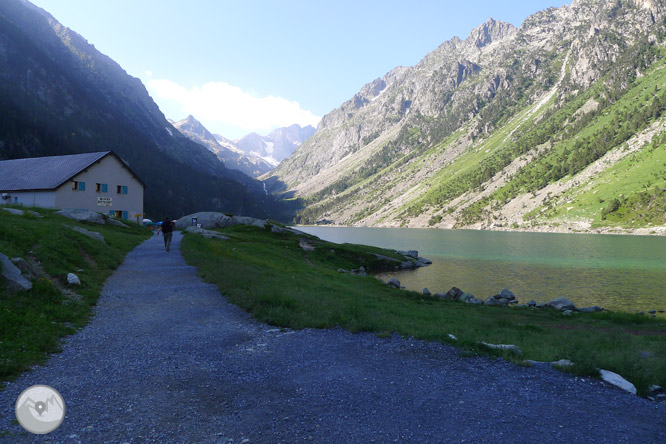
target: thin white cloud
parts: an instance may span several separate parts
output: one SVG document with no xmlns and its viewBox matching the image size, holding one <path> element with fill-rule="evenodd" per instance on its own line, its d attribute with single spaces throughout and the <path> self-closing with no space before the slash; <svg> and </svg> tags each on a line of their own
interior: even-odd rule
<svg viewBox="0 0 666 444">
<path fill-rule="evenodd" d="M 152 79 L 147 82 L 147 86 L 151 93 L 160 101 L 166 100 L 178 105 L 183 114 L 190 114 L 202 121 L 217 122 L 222 124 L 240 127 L 252 131 L 265 131 L 280 127 L 288 126 L 296 123 L 302 126 L 311 125 L 316 127 L 320 117 L 307 110 L 302 109 L 297 102 L 274 96 L 258 97 L 252 92 L 245 92 L 241 88 L 222 82 L 211 82 L 189 89 L 169 80 L 161 79 Z"/>
</svg>

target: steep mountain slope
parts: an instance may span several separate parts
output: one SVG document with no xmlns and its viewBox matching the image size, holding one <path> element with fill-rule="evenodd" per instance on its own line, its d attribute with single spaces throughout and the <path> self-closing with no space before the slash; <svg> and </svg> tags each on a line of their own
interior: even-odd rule
<svg viewBox="0 0 666 444">
<path fill-rule="evenodd" d="M 206 209 L 248 213 L 261 216 L 277 206 L 275 200 L 266 196 L 262 184 L 237 171 L 227 170 L 213 153 L 183 136 L 170 125 L 138 79 L 131 77 L 115 62 L 99 52 L 82 37 L 59 23 L 48 13 L 24 0 L 3 0 L 0 4 L 0 158 L 14 158 L 110 150 L 119 154 L 146 183 L 145 212 L 151 216 L 177 215 Z"/>
<path fill-rule="evenodd" d="M 248 154 L 260 157 L 275 167 L 283 160 L 289 157 L 298 147 L 315 133 L 315 129 L 311 126 L 302 127 L 297 124 L 286 127 L 276 129 L 266 136 L 262 136 L 256 133 L 252 133 L 245 136 L 236 142 L 236 146 L 243 151 Z"/>
<path fill-rule="evenodd" d="M 663 197 L 666 184 L 666 148 L 664 142 L 666 91 L 665 0 L 598 1 L 576 0 L 570 6 L 546 9 L 527 18 L 519 29 L 492 19 L 471 32 L 467 39 L 446 42 L 413 67 L 399 67 L 363 87 L 359 93 L 323 118 L 315 135 L 271 173 L 274 183 L 282 182 L 309 204 L 296 220 L 311 223 L 324 218 L 340 224 L 427 227 L 556 227 L 584 228 L 618 224 L 631 226 L 666 225 L 666 204 Z"/>
<path fill-rule="evenodd" d="M 191 140 L 200 144 L 206 147 L 218 157 L 224 164 L 228 168 L 240 171 L 252 177 L 257 177 L 262 175 L 273 169 L 274 165 L 269 164 L 261 158 L 250 154 L 246 154 L 242 151 L 231 141 L 224 139 L 220 142 L 198 121 L 191 115 L 186 118 L 172 124 L 177 130 Z"/>
</svg>

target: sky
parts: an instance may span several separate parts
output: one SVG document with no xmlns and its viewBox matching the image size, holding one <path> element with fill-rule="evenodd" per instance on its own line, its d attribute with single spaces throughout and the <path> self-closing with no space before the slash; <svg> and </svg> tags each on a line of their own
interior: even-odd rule
<svg viewBox="0 0 666 444">
<path fill-rule="evenodd" d="M 265 135 L 273 129 L 294 124 L 316 126 L 321 117 L 341 105 L 368 83 L 398 66 L 412 66 L 441 44 L 455 36 L 465 38 L 471 30 L 492 17 L 519 26 L 528 15 L 543 9 L 572 3 L 564 0 L 455 0 L 134 0 L 29 0 L 53 15 L 59 22 L 80 34 L 100 51 L 115 60 L 131 75 L 140 79 L 167 118 L 177 121 L 191 114 L 212 132 L 235 140 L 253 131 Z"/>
</svg>

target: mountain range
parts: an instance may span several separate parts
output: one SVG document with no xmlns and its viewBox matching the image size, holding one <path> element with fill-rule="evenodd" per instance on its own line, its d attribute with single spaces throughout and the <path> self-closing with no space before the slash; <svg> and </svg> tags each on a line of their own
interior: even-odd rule
<svg viewBox="0 0 666 444">
<path fill-rule="evenodd" d="M 226 168 L 210 150 L 182 135 L 168 122 L 139 79 L 130 76 L 114 61 L 98 51 L 80 35 L 62 25 L 48 13 L 25 0 L 1 0 L 0 5 L 0 158 L 7 159 L 111 150 L 116 152 L 146 184 L 144 196 L 145 212 L 149 217 L 177 216 L 206 209 L 263 217 L 279 218 L 284 206 L 275 198 L 266 194 L 262 183 L 236 170 Z"/>
<path fill-rule="evenodd" d="M 323 117 L 315 134 L 267 176 L 274 192 L 286 191 L 301 198 L 306 206 L 296 217 L 296 222 L 313 223 L 324 220 L 342 225 L 462 228 L 490 228 L 588 230 L 598 227 L 666 227 L 666 117 L 666 5 L 664 0 L 574 0 L 571 5 L 543 10 L 528 17 L 520 28 L 492 19 L 473 30 L 465 40 L 456 37 L 442 44 L 413 67 L 398 67 L 365 85 L 357 94 Z"/>
<path fill-rule="evenodd" d="M 302 127 L 296 124 L 289 127 L 276 129 L 266 136 L 261 136 L 255 133 L 251 133 L 236 141 L 232 141 L 222 136 L 210 133 L 200 122 L 191 115 L 179 122 L 171 122 L 181 133 L 192 140 L 205 146 L 219 158 L 227 168 L 238 170 L 252 177 L 258 177 L 270 171 L 286 158 L 301 144 L 308 138 L 314 134 L 315 130 L 312 126 Z"/>
</svg>

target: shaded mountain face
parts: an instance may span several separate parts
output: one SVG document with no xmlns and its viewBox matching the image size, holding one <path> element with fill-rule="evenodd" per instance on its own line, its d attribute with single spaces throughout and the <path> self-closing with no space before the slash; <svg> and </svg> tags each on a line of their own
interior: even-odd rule
<svg viewBox="0 0 666 444">
<path fill-rule="evenodd" d="M 242 151 L 231 141 L 224 139 L 220 142 L 198 121 L 194 117 L 190 115 L 186 119 L 173 123 L 174 127 L 184 135 L 194 141 L 206 147 L 217 156 L 227 168 L 240 171 L 252 177 L 258 177 L 272 170 L 275 167 L 259 157 L 247 154 Z"/>
<path fill-rule="evenodd" d="M 273 131 L 268 135 L 264 136 L 254 133 L 245 136 L 236 142 L 236 146 L 244 152 L 262 158 L 276 167 L 283 160 L 289 157 L 298 147 L 315 133 L 315 129 L 311 126 L 301 127 L 298 123 L 288 127 L 280 128 Z"/>
<path fill-rule="evenodd" d="M 666 225 L 666 202 L 659 190 L 666 189 L 663 112 L 666 101 L 665 0 L 574 0 L 571 6 L 543 10 L 527 18 L 520 28 L 491 19 L 471 32 L 465 40 L 454 38 L 434 50 L 413 67 L 398 67 L 364 86 L 356 95 L 322 118 L 316 133 L 270 174 L 275 183 L 304 198 L 308 207 L 297 216 L 298 222 L 313 223 L 324 218 L 340 224 L 424 227 L 532 227 L 561 225 L 573 228 L 629 223 Z"/>
<path fill-rule="evenodd" d="M 48 13 L 24 0 L 3 0 L 0 4 L 0 134 L 0 157 L 5 159 L 112 150 L 125 160 L 147 185 L 144 196 L 146 213 L 154 218 L 168 214 L 172 217 L 206 209 L 264 216 L 279 204 L 266 196 L 261 183 L 237 171 L 226 169 L 214 153 L 180 134 L 166 119 L 139 80 L 130 76 L 113 60 L 99 52 L 82 37 L 59 23 Z"/>
</svg>

